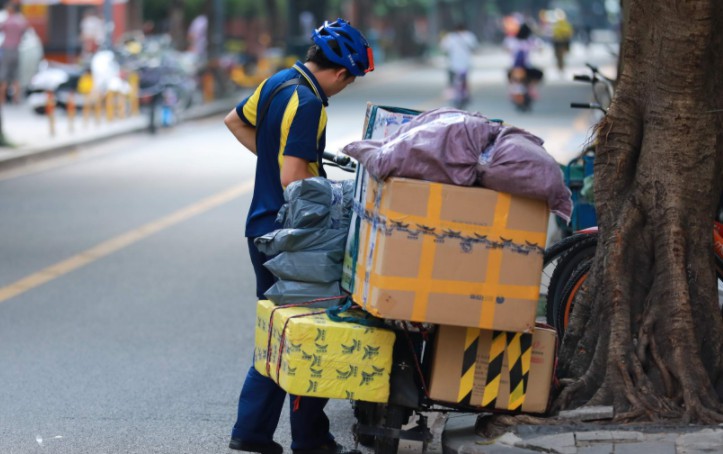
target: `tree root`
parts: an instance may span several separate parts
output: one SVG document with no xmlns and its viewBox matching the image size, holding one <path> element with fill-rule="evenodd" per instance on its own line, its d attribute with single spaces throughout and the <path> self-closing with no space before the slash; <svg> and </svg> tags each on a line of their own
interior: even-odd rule
<svg viewBox="0 0 723 454">
<path fill-rule="evenodd" d="M 652 358 L 660 374 L 663 384 L 666 396 L 673 398 L 674 396 L 674 389 L 672 381 L 672 377 L 668 369 L 665 365 L 663 360 L 660 355 L 657 347 L 657 343 L 654 338 L 651 338 L 650 343 L 650 350 Z"/>
<path fill-rule="evenodd" d="M 647 403 L 640 399 L 634 389 L 635 389 L 630 376 L 627 371 L 624 363 L 621 361 L 617 364 L 620 376 L 624 384 L 624 395 L 626 399 L 632 407 L 643 411 L 649 420 L 655 420 L 656 418 L 652 409 L 648 407 Z"/>
</svg>

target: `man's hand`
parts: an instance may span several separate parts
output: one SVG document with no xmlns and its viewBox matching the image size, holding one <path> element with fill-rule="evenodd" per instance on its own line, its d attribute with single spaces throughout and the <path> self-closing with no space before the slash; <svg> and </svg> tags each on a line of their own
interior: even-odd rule
<svg viewBox="0 0 723 454">
<path fill-rule="evenodd" d="M 227 115 L 224 120 L 225 125 L 241 144 L 251 151 L 252 153 L 257 154 L 256 147 L 256 129 L 253 127 L 245 123 L 238 115 L 235 109 L 232 109 Z"/>
<path fill-rule="evenodd" d="M 312 177 L 313 176 L 309 170 L 308 167 L 309 162 L 301 158 L 290 156 L 284 156 L 281 171 L 281 185 L 285 188 L 294 181 Z"/>
</svg>

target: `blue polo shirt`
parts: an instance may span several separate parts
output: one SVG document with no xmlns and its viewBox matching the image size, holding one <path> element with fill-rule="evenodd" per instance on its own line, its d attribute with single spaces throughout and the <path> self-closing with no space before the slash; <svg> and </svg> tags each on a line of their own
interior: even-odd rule
<svg viewBox="0 0 723 454">
<path fill-rule="evenodd" d="M 247 219 L 245 235 L 249 237 L 258 237 L 281 227 L 275 220 L 278 212 L 284 202 L 283 193 L 280 177 L 285 155 L 307 160 L 309 172 L 315 176 L 326 176 L 322 164 L 322 154 L 325 148 L 327 116 L 325 108 L 329 102 L 314 76 L 299 60 L 293 67 L 280 71 L 260 84 L 253 93 L 236 106 L 236 111 L 242 121 L 257 128 L 257 160 L 254 191 Z M 304 77 L 309 85 L 294 85 L 283 88 L 274 97 L 271 102 L 261 125 L 257 127 L 257 118 L 270 95 L 279 85 L 291 79 Z"/>
</svg>

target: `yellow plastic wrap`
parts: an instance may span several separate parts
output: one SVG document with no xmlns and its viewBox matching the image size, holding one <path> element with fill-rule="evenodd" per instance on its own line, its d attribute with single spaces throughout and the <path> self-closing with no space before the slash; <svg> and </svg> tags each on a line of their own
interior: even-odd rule
<svg viewBox="0 0 723 454">
<path fill-rule="evenodd" d="M 394 332 L 386 329 L 330 320 L 323 309 L 300 307 L 277 307 L 271 301 L 258 301 L 255 334 L 254 365 L 259 373 L 272 379 L 286 391 L 294 395 L 357 400 L 386 403 L 389 396 L 389 379 L 392 361 L 392 353 L 395 336 Z M 351 311 L 341 316 L 355 315 L 362 317 L 363 313 Z"/>
</svg>

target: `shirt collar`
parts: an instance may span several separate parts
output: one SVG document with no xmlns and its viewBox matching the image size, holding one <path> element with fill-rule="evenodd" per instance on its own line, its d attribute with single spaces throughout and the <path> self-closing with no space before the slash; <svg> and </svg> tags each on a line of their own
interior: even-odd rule
<svg viewBox="0 0 723 454">
<path fill-rule="evenodd" d="M 313 74 L 301 61 L 297 61 L 293 67 L 293 69 L 297 70 L 303 77 L 305 77 L 313 89 L 316 95 L 322 102 L 324 106 L 328 106 L 328 99 L 327 97 L 321 88 L 317 80 Z"/>
</svg>

